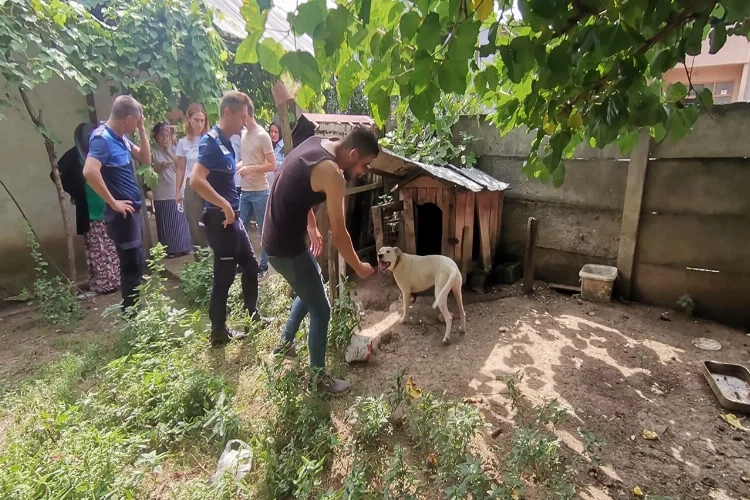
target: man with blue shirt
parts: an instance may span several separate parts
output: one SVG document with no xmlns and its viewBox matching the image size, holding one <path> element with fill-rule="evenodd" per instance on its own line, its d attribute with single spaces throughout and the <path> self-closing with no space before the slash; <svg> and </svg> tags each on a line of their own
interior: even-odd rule
<svg viewBox="0 0 750 500">
<path fill-rule="evenodd" d="M 251 100 L 246 94 L 236 91 L 227 91 L 221 101 L 219 123 L 200 139 L 198 159 L 193 169 L 189 182 L 194 191 L 205 200 L 205 208 L 202 218 L 208 242 L 214 253 L 214 273 L 209 308 L 209 317 L 211 321 L 211 346 L 223 345 L 234 339 L 244 337 L 243 333 L 229 330 L 226 325 L 228 292 L 234 280 L 237 266 L 242 269 L 242 285 L 244 306 L 254 321 L 262 321 L 257 309 L 258 285 L 258 265 L 252 245 L 239 215 L 240 198 L 235 186 L 236 159 L 230 137 L 241 132 L 247 118 Z"/>
<path fill-rule="evenodd" d="M 120 265 L 122 300 L 122 309 L 124 313 L 130 312 L 137 299 L 137 288 L 142 281 L 144 257 L 141 228 L 142 224 L 140 210 L 142 203 L 141 191 L 136 181 L 135 173 L 132 163 L 133 157 L 144 164 L 150 164 L 151 160 L 149 138 L 144 128 L 142 106 L 131 96 L 123 95 L 115 98 L 109 119 L 94 130 L 91 135 L 89 149 L 83 172 L 88 184 L 108 204 L 103 215 L 108 235 L 114 241 Z M 125 136 L 134 133 L 137 129 L 139 133 L 140 147 L 135 145 Z"/>
</svg>

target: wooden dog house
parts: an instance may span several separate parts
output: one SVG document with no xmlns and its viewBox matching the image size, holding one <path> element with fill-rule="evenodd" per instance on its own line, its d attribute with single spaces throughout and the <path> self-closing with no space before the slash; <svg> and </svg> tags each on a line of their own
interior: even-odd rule
<svg viewBox="0 0 750 500">
<path fill-rule="evenodd" d="M 460 168 L 450 165 L 442 167 L 428 165 L 402 157 L 384 148 L 370 166 L 371 171 L 397 183 L 391 192 L 398 190 L 398 202 L 372 207 L 372 216 L 377 249 L 388 244 L 400 244 L 406 253 L 426 255 L 438 253 L 452 258 L 459 266 L 465 281 L 472 261 L 477 260 L 484 272 L 489 273 L 494 265 L 500 236 L 504 192 L 510 186 L 480 170 L 473 168 Z M 398 219 L 399 230 L 393 230 L 394 219 Z M 399 218 L 392 215 L 401 213 Z"/>
</svg>

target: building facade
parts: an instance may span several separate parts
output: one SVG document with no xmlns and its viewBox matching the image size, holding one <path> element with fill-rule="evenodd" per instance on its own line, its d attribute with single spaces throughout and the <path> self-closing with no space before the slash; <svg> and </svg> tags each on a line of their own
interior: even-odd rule
<svg viewBox="0 0 750 500">
<path fill-rule="evenodd" d="M 750 101 L 750 42 L 745 37 L 735 36 L 729 38 L 720 51 L 715 54 L 709 54 L 709 40 L 704 40 L 702 53 L 697 56 L 687 56 L 685 65 L 681 64 L 665 73 L 664 79 L 666 85 L 680 81 L 687 86 L 690 80 L 696 92 L 706 88 L 710 89 L 713 95 L 714 104 L 725 104 L 741 101 Z M 695 93 L 691 91 L 691 97 L 694 98 Z"/>
</svg>

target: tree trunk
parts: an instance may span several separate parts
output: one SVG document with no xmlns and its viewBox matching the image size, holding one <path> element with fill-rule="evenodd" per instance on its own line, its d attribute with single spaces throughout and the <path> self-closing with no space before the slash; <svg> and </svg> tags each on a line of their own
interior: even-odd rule
<svg viewBox="0 0 750 500">
<path fill-rule="evenodd" d="M 67 244 L 68 260 L 68 277 L 72 283 L 76 283 L 76 271 L 74 237 L 74 233 L 68 211 L 65 197 L 65 193 L 62 186 L 58 168 L 54 143 L 52 140 L 41 132 L 44 128 L 41 109 L 37 115 L 33 109 L 28 93 L 19 87 L 19 92 L 28 113 L 32 121 L 42 135 L 50 164 L 52 176 L 57 192 L 59 205 L 61 212 Z"/>
</svg>

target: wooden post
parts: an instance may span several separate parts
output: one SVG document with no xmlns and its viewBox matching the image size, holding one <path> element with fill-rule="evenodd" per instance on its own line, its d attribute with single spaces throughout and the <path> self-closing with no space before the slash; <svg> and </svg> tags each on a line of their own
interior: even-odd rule
<svg viewBox="0 0 750 500">
<path fill-rule="evenodd" d="M 376 252 L 377 251 L 384 246 L 383 224 L 382 217 L 382 210 L 379 206 L 371 207 L 372 218 Z"/>
<path fill-rule="evenodd" d="M 404 228 L 404 240 L 405 252 L 411 254 L 416 254 L 416 240 L 413 199 L 410 197 L 404 197 L 403 202 L 404 206 L 403 210 Z"/>
<path fill-rule="evenodd" d="M 289 105 L 295 101 L 293 97 L 283 82 L 279 81 L 272 86 L 272 94 L 277 107 L 281 124 L 281 132 L 284 143 L 284 152 L 287 156 L 293 149 L 292 133 L 289 118 Z"/>
<path fill-rule="evenodd" d="M 634 256 L 636 250 L 637 236 L 642 203 L 643 193 L 649 156 L 651 140 L 649 133 L 645 130 L 640 136 L 638 144 L 632 151 L 628 167 L 625 197 L 623 209 L 617 261 L 617 265 L 620 282 L 619 290 L 622 297 L 626 299 L 630 298 L 632 283 Z"/>
<path fill-rule="evenodd" d="M 523 292 L 528 293 L 533 292 L 534 276 L 534 253 L 536 246 L 538 227 L 538 222 L 536 218 L 531 217 L 528 219 L 526 248 L 524 258 L 523 283 Z"/>
<path fill-rule="evenodd" d="M 327 234 L 328 242 L 328 267 L 329 287 L 331 302 L 335 301 L 338 296 L 338 282 L 337 261 L 338 253 L 336 250 L 332 240 L 331 231 L 329 230 Z"/>
<path fill-rule="evenodd" d="M 469 262 L 471 262 L 471 258 L 473 242 L 473 239 L 469 236 L 471 232 L 469 226 L 464 226 L 462 232 L 462 255 L 460 269 L 462 276 L 462 281 L 464 285 L 467 280 L 469 268 Z"/>
<path fill-rule="evenodd" d="M 345 282 L 347 275 L 347 266 L 346 262 L 341 254 L 337 252 L 334 247 L 334 251 L 337 257 L 338 269 L 338 293 L 337 297 L 340 297 L 344 295 L 344 288 Z"/>
</svg>

